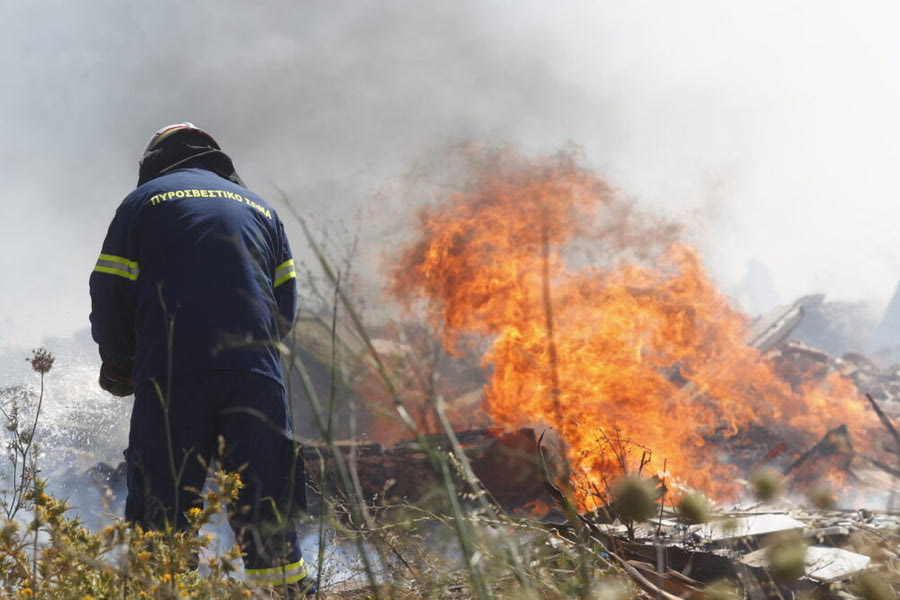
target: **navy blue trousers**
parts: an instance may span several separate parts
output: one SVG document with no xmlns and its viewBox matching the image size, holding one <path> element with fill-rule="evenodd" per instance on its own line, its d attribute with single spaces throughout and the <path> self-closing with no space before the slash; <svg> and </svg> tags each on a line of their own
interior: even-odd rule
<svg viewBox="0 0 900 600">
<path fill-rule="evenodd" d="M 276 380 L 254 373 L 233 371 L 217 371 L 178 375 L 168 379 L 158 379 L 159 391 L 152 380 L 141 384 L 136 391 L 128 447 L 126 451 L 128 490 L 125 512 L 126 519 L 149 529 L 161 529 L 167 526 L 183 529 L 188 525 L 184 514 L 190 507 L 203 506 L 202 492 L 208 467 L 215 459 L 227 471 L 240 473 L 244 485 L 233 511 L 229 511 L 229 522 L 244 553 L 245 567 L 249 569 L 269 569 L 302 561 L 294 517 L 306 508 L 304 469 L 298 446 L 284 433 L 292 431 L 284 390 Z M 223 441 L 223 453 L 219 455 L 219 438 Z M 173 475 L 183 468 L 180 478 Z"/>
</svg>

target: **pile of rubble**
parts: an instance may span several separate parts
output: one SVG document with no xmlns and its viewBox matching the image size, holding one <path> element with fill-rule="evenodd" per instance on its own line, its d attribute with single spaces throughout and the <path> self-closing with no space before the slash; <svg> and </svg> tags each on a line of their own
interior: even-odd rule
<svg viewBox="0 0 900 600">
<path fill-rule="evenodd" d="M 619 559 L 635 570 L 626 569 L 638 585 L 663 597 L 707 599 L 710 586 L 723 581 L 730 581 L 745 599 L 760 600 L 775 598 L 854 598 L 852 582 L 858 583 L 865 574 L 876 574 L 881 586 L 900 585 L 900 522 L 895 514 L 860 511 L 788 511 L 772 507 L 757 506 L 723 511 L 708 523 L 688 526 L 673 513 L 663 513 L 658 520 L 637 527 L 633 539 L 627 539 L 624 525 L 593 526 L 594 535 Z"/>
<path fill-rule="evenodd" d="M 542 477 L 537 458 L 538 447 L 532 429 L 503 433 L 491 430 L 459 432 L 452 443 L 462 447 L 485 490 L 508 512 L 537 505 L 553 508 L 539 520 L 545 527 L 580 541 L 572 527 L 587 527 L 610 564 L 627 573 L 648 597 L 707 599 L 712 585 L 725 580 L 735 586 L 741 597 L 756 600 L 787 598 L 859 598 L 850 591 L 862 575 L 876 573 L 880 585 L 900 586 L 900 511 L 802 508 L 795 503 L 780 506 L 754 505 L 717 509 L 704 524 L 688 524 L 676 510 L 660 506 L 656 517 L 643 523 L 622 524 L 622 518 L 600 519 L 597 511 L 579 515 L 580 523 L 571 523 L 553 504 L 560 504 L 559 490 Z M 419 442 L 410 440 L 387 449 L 379 444 L 340 444 L 339 452 L 356 469 L 360 496 L 376 506 L 387 507 L 410 503 L 427 505 L 440 485 Z M 816 460 L 838 456 L 838 468 L 851 468 L 844 449 L 846 431 L 831 431 L 793 467 L 795 477 Z M 328 447 L 307 447 L 305 454 L 312 473 L 336 473 Z M 447 436 L 431 435 L 425 442 L 441 450 L 451 451 L 451 441 Z M 332 495 L 340 485 L 328 474 L 324 483 Z"/>
<path fill-rule="evenodd" d="M 839 372 L 851 379 L 862 394 L 867 394 L 882 402 L 882 407 L 889 415 L 900 415 L 900 363 L 882 367 L 860 352 L 853 351 L 845 352 L 839 357 L 791 338 L 792 334 L 803 324 L 810 304 L 822 301 L 819 296 L 801 298 L 788 306 L 779 307 L 754 322 L 747 335 L 747 342 L 764 354 L 769 354 L 778 367 L 779 372 L 790 384 L 799 383 L 800 377 L 818 374 L 822 376 L 831 372 Z"/>
</svg>

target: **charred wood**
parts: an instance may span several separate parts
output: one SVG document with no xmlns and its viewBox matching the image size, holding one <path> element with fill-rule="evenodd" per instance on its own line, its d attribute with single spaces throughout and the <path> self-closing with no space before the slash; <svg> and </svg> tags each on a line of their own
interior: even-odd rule
<svg viewBox="0 0 900 600">
<path fill-rule="evenodd" d="M 536 502 L 548 504 L 552 501 L 544 488 L 537 460 L 537 443 L 533 429 L 526 428 L 510 432 L 485 429 L 460 432 L 456 435 L 474 472 L 487 492 L 503 509 L 511 511 Z M 405 503 L 427 503 L 434 497 L 438 479 L 424 451 L 415 440 L 399 442 L 395 447 L 386 449 L 380 444 L 345 442 L 337 444 L 341 453 L 356 470 L 364 500 L 374 505 L 387 506 Z M 325 445 L 309 444 L 304 447 L 303 454 L 309 474 L 325 473 L 325 481 L 312 481 L 312 486 L 325 494 L 340 495 L 339 485 L 335 478 L 334 458 Z M 437 448 L 448 451 L 453 447 L 448 436 L 435 434 L 426 437 L 426 442 Z"/>
<path fill-rule="evenodd" d="M 878 404 L 871 395 L 867 393 L 865 395 L 873 409 L 874 410 L 885 427 L 892 436 L 897 445 L 897 449 L 900 450 L 900 435 L 889 419 Z"/>
<path fill-rule="evenodd" d="M 816 444 L 802 455 L 785 470 L 785 475 L 791 479 L 795 486 L 802 489 L 822 480 L 823 476 L 836 471 L 851 474 L 851 464 L 856 454 L 853 447 L 846 425 L 842 425 L 830 431 Z"/>
</svg>

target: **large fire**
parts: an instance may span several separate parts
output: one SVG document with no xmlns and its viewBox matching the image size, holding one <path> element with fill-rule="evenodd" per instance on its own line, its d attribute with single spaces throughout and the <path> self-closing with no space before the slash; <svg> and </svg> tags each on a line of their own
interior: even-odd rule
<svg viewBox="0 0 900 600">
<path fill-rule="evenodd" d="M 578 476 L 592 485 L 602 486 L 622 468 L 622 448 L 610 443 L 611 438 L 652 453 L 650 467 L 716 498 L 727 498 L 735 493 L 738 473 L 720 443 L 712 445 L 709 440 L 729 440 L 751 426 L 793 430 L 813 441 L 841 423 L 847 425 L 860 449 L 870 444 L 879 423 L 849 381 L 837 375 L 810 381 L 797 391 L 776 375 L 773 364 L 744 341 L 749 322 L 709 280 L 697 251 L 679 240 L 680 227 L 638 211 L 597 176 L 578 167 L 570 154 L 530 161 L 507 152 L 468 155 L 466 176 L 459 186 L 440 195 L 439 202 L 418 211 L 417 239 L 402 251 L 393 273 L 391 292 L 408 302 L 423 298 L 447 348 L 453 348 L 460 335 L 477 334 L 490 342 L 484 361 L 493 370 L 484 394 L 484 407 L 495 424 L 513 427 L 549 424 L 569 448 L 569 459 Z"/>
</svg>

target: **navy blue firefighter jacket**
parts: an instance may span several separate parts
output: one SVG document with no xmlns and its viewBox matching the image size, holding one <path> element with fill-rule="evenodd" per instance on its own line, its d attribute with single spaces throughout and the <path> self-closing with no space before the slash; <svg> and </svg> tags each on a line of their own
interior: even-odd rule
<svg viewBox="0 0 900 600">
<path fill-rule="evenodd" d="M 284 228 L 275 211 L 253 192 L 198 165 L 173 171 L 140 185 L 121 202 L 111 223 L 90 281 L 92 333 L 104 362 L 116 365 L 134 364 L 134 387 L 151 378 L 199 371 L 230 370 L 257 372 L 284 383 L 276 342 L 286 335 L 298 304 L 294 264 Z"/>
</svg>

